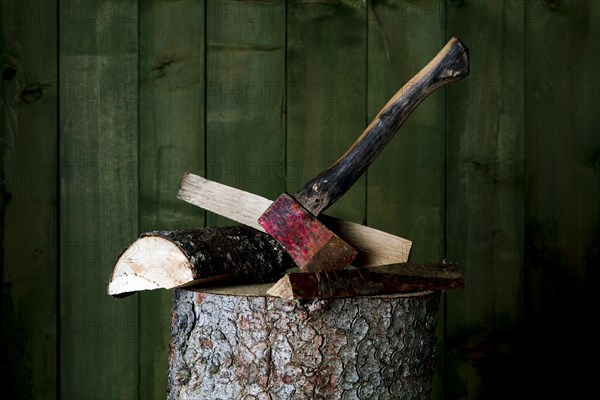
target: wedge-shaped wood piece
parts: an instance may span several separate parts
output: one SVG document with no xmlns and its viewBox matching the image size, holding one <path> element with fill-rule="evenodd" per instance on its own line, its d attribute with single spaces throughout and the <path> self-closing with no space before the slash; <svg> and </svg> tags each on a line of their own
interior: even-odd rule
<svg viewBox="0 0 600 400">
<path fill-rule="evenodd" d="M 207 210 L 263 232 L 263 228 L 256 220 L 272 205 L 272 201 L 255 194 L 212 181 L 187 172 L 183 177 L 178 198 Z M 359 267 L 406 262 L 410 253 L 412 241 L 366 226 L 323 215 L 319 218 L 329 229 L 359 252 L 352 265 Z"/>
<path fill-rule="evenodd" d="M 287 274 L 268 290 L 267 294 L 289 300 L 347 297 L 366 295 L 405 293 L 423 291 L 432 291 L 450 289 L 459 289 L 464 287 L 464 280 L 456 265 L 449 263 L 441 263 L 439 264 L 398 264 L 313 273 L 295 273 Z"/>
<path fill-rule="evenodd" d="M 266 234 L 244 226 L 216 227 L 191 230 L 161 231 L 146 233 L 122 252 L 117 261 L 109 281 L 108 294 L 119 297 L 139 291 L 163 288 L 167 289 L 202 284 L 219 280 L 233 280 L 246 283 L 257 283 L 272 282 L 279 278 L 289 269 L 296 266 L 278 242 Z"/>
</svg>

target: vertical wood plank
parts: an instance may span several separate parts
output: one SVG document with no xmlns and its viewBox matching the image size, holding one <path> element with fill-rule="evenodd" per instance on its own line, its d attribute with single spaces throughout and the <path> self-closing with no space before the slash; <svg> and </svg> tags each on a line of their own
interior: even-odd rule
<svg viewBox="0 0 600 400">
<path fill-rule="evenodd" d="M 285 190 L 285 123 L 283 90 L 285 82 L 285 4 L 278 1 L 212 1 L 207 3 L 207 80 L 206 84 L 207 152 L 206 174 L 210 179 L 272 198 Z M 225 220 L 210 213 L 207 217 L 209 225 L 222 224 Z"/>
<path fill-rule="evenodd" d="M 131 399 L 137 397 L 138 373 L 138 297 L 117 301 L 106 295 L 107 281 L 117 254 L 138 235 L 138 38 L 137 0 L 121 1 L 78 1 L 60 2 L 59 58 L 60 62 L 60 220 L 61 386 L 61 399 Z"/>
<path fill-rule="evenodd" d="M 444 154 L 444 91 L 437 91 L 430 96 L 410 117 L 368 172 L 368 224 L 414 240 L 411 260 L 417 262 L 439 260 L 443 255 L 444 209 L 444 176 L 443 172 Z M 369 9 L 369 84 L 368 96 L 369 120 L 373 118 L 391 97 L 396 92 L 433 58 L 446 42 L 443 29 L 444 13 L 443 3 L 433 1 L 422 3 L 411 1 L 402 1 L 397 6 L 382 2 L 374 2 Z"/>
<path fill-rule="evenodd" d="M 163 229 L 180 229 L 204 226 L 204 211 L 178 200 L 176 196 L 183 172 L 190 171 L 203 176 L 204 170 L 204 1 L 191 0 L 174 2 L 161 0 L 153 0 L 140 2 L 140 224 L 140 232 Z M 157 399 L 165 397 L 168 363 L 167 359 L 170 334 L 171 291 L 153 291 L 140 294 L 140 399 Z"/>
<path fill-rule="evenodd" d="M 447 5 L 447 33 L 461 38 L 469 47 L 471 56 L 471 73 L 464 85 L 448 88 L 446 107 L 447 142 L 446 146 L 447 160 L 446 182 L 447 192 L 447 258 L 460 264 L 465 276 L 465 290 L 447 293 L 447 398 L 506 398 L 515 393 L 522 370 L 516 357 L 516 331 L 522 315 L 524 211 L 524 105 L 523 98 L 524 76 L 524 3 L 520 1 L 491 2 L 485 1 L 456 2 L 450 0 Z"/>
<path fill-rule="evenodd" d="M 366 8 L 364 3 L 339 1 L 289 1 L 287 13 L 287 165 L 288 178 L 287 191 L 294 193 L 307 182 L 335 161 L 350 147 L 366 126 Z M 365 220 L 365 179 L 361 178 L 327 213 L 345 219 L 361 222 Z"/>
<path fill-rule="evenodd" d="M 531 386 L 537 388 L 537 397 L 584 398 L 596 384 L 596 374 L 580 362 L 581 355 L 592 355 L 597 339 L 596 331 L 591 325 L 597 312 L 597 283 L 600 278 L 600 125 L 600 81 L 597 74 L 600 69 L 600 1 L 561 1 L 527 2 L 526 67 L 526 209 L 526 319 L 528 331 L 527 349 L 530 358 L 527 364 Z"/>
<path fill-rule="evenodd" d="M 443 259 L 444 243 L 444 94 L 442 89 L 433 94 L 415 110 L 381 155 L 370 168 L 367 174 L 367 220 L 369 225 L 413 240 L 411 262 L 431 262 Z M 398 90 L 435 56 L 446 42 L 444 31 L 445 10 L 444 1 L 411 1 L 370 3 L 368 21 L 368 109 L 369 121 L 376 115 L 394 93 Z M 438 326 L 438 362 L 434 383 L 434 398 L 443 398 L 444 356 L 444 305 L 442 301 Z"/>
<path fill-rule="evenodd" d="M 1 246 L 3 250 L 0 274 L 2 281 L 2 302 L 0 314 L 0 362 L 3 397 L 14 399 L 54 399 L 56 392 L 56 378 L 57 258 L 56 210 L 57 128 L 56 110 L 57 102 L 56 3 L 40 0 L 4 1 L 0 4 L 2 93 L 1 104 L 2 182 Z"/>
</svg>

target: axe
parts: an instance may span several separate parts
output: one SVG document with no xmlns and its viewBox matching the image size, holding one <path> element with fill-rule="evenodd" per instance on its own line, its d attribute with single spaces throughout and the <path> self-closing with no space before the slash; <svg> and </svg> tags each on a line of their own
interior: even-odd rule
<svg viewBox="0 0 600 400">
<path fill-rule="evenodd" d="M 359 178 L 379 154 L 412 112 L 426 97 L 438 88 L 467 76 L 469 72 L 468 51 L 464 43 L 453 37 L 436 56 L 410 81 L 406 84 L 392 97 L 346 153 L 327 169 L 307 183 L 292 196 L 285 193 L 268 206 L 256 222 L 283 246 L 302 272 L 317 272 L 344 268 L 352 262 L 358 252 L 330 230 L 315 217 L 337 201 Z"/>
<path fill-rule="evenodd" d="M 286 193 L 282 194 L 258 219 L 258 223 L 283 246 L 303 272 L 323 271 L 343 268 L 351 263 L 356 255 L 356 251 L 334 234 L 315 218 L 338 200 L 358 179 L 380 153 L 414 109 L 430 94 L 438 88 L 467 76 L 469 72 L 468 51 L 464 43 L 453 37 L 436 56 L 410 81 L 401 88 L 389 101 L 345 154 L 328 168 L 306 184 L 292 196 Z"/>
</svg>

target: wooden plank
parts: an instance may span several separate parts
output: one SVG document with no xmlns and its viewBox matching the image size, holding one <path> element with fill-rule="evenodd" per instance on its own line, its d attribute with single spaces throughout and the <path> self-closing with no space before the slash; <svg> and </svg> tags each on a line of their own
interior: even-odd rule
<svg viewBox="0 0 600 400">
<path fill-rule="evenodd" d="M 411 262 L 429 262 L 442 261 L 444 254 L 444 90 L 433 94 L 417 108 L 380 157 L 372 165 L 367 173 L 367 221 L 370 226 L 412 239 Z M 436 54 L 453 32 L 446 37 L 444 31 L 445 7 L 444 0 L 423 2 L 403 1 L 392 4 L 387 2 L 369 2 L 368 19 L 368 86 L 367 103 L 369 119 L 373 118 L 392 95 L 426 64 Z M 434 398 L 443 398 L 444 356 L 443 342 L 444 334 L 444 315 L 441 311 L 438 326 L 438 363 L 434 380 Z M 444 310 L 443 300 L 439 310 Z"/>
<path fill-rule="evenodd" d="M 138 18 L 137 0 L 118 1 L 78 1 L 60 2 L 59 58 L 60 100 L 60 233 L 61 393 L 60 398 L 75 399 L 105 398 L 120 399 L 137 397 L 138 373 L 138 297 L 118 302 L 106 295 L 107 278 L 118 253 L 138 235 Z"/>
<path fill-rule="evenodd" d="M 363 131 L 366 125 L 365 97 L 366 93 L 366 8 L 362 2 L 333 1 L 289 1 L 287 15 L 287 167 L 288 178 L 287 189 L 292 194 L 340 157 Z M 365 179 L 361 178 L 327 213 L 363 224 L 365 217 Z"/>
<path fill-rule="evenodd" d="M 207 147 L 206 176 L 210 179 L 268 197 L 274 198 L 285 190 L 285 112 L 284 108 L 285 60 L 285 4 L 278 1 L 230 1 L 208 2 L 206 12 L 207 23 L 206 142 Z M 226 223 L 224 218 L 208 214 L 209 225 Z"/>
<path fill-rule="evenodd" d="M 57 99 L 56 4 L 42 0 L 28 0 L 20 2 L 4 1 L 0 3 L 0 36 L 2 87 L 0 134 L 2 164 L 0 180 L 1 203 L 0 208 L 0 243 L 1 250 L 0 275 L 2 282 L 0 321 L 0 371 L 3 397 L 47 399 L 56 396 L 57 286 L 57 174 L 57 124 L 56 113 Z"/>
<path fill-rule="evenodd" d="M 447 293 L 447 339 L 446 394 L 447 398 L 504 398 L 513 396 L 520 373 L 519 364 L 513 357 L 517 350 L 513 335 L 522 315 L 521 306 L 523 263 L 524 205 L 523 169 L 524 157 L 524 121 L 523 98 L 524 76 L 524 3 L 515 1 L 501 2 L 473 1 L 451 2 L 447 6 L 447 32 L 461 38 L 469 47 L 473 59 L 471 75 L 463 84 L 448 88 L 446 101 L 447 165 L 446 175 L 447 259 L 463 266 L 466 286 L 464 291 Z M 507 363 L 518 367 L 506 368 Z"/>
<path fill-rule="evenodd" d="M 186 170 L 204 173 L 204 89 L 204 16 L 205 2 L 192 0 L 172 2 L 154 0 L 140 2 L 140 205 L 140 232 L 162 229 L 181 229 L 202 227 L 204 223 L 204 212 L 181 201 L 176 198 L 180 180 Z M 162 398 L 166 394 L 168 344 L 170 339 L 170 314 L 172 294 L 166 291 L 145 292 L 140 298 L 140 377 L 139 394 L 141 399 Z"/>
<path fill-rule="evenodd" d="M 550 398 L 584 398 L 597 381 L 592 370 L 579 365 L 578 355 L 589 354 L 597 336 L 588 319 L 597 313 L 597 283 L 599 279 L 600 251 L 600 167 L 600 136 L 598 130 L 600 123 L 600 81 L 597 76 L 600 65 L 600 2 L 564 0 L 527 3 L 525 66 L 526 70 L 526 194 L 526 285 L 525 299 L 528 334 L 527 349 L 531 358 L 527 364 L 529 370 L 528 383 L 537 390 L 536 396 Z M 573 367 L 556 369 L 559 365 Z"/>
<path fill-rule="evenodd" d="M 368 221 L 370 225 L 395 233 L 401 233 L 414 239 L 412 260 L 422 262 L 439 260 L 443 255 L 443 207 L 444 115 L 443 90 L 433 94 L 418 107 L 368 172 Z M 369 117 L 373 118 L 392 95 L 429 62 L 446 42 L 439 20 L 444 5 L 431 2 L 423 6 L 405 3 L 398 7 L 374 3 L 369 10 L 369 88 L 368 99 Z M 414 11 L 420 18 L 410 18 Z"/>
</svg>

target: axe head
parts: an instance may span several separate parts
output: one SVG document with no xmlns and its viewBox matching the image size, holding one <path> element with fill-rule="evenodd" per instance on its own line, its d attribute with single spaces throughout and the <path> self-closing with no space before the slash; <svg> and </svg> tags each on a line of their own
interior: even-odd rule
<svg viewBox="0 0 600 400">
<path fill-rule="evenodd" d="M 302 272 L 313 272 L 326 271 L 343 268 L 349 265 L 357 255 L 357 251 L 337 236 L 305 209 L 294 199 L 290 195 L 283 193 L 261 216 L 257 221 L 265 230 L 283 246 Z"/>
</svg>

